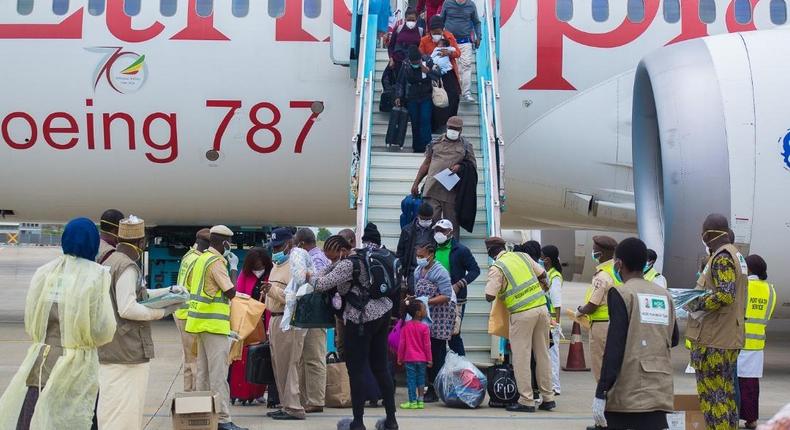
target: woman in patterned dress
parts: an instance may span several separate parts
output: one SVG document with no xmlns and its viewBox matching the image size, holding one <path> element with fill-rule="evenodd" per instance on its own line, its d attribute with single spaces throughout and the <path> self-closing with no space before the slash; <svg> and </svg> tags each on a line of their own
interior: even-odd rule
<svg viewBox="0 0 790 430">
<path fill-rule="evenodd" d="M 436 249 L 436 244 L 432 241 L 418 245 L 416 249 L 417 267 L 414 274 L 415 278 L 415 297 L 428 297 L 429 314 L 432 321 L 430 333 L 431 337 L 431 347 L 433 359 L 433 365 L 429 370 L 428 381 L 429 387 L 424 399 L 425 403 L 436 402 L 437 398 L 433 383 L 440 369 L 444 365 L 448 342 L 452 336 L 452 332 L 455 320 L 456 300 L 449 273 L 441 264 L 437 264 L 435 257 Z"/>
</svg>

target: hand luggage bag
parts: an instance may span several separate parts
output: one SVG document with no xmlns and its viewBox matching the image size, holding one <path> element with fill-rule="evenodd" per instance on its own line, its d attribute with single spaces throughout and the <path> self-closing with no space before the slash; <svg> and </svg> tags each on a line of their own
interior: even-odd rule
<svg viewBox="0 0 790 430">
<path fill-rule="evenodd" d="M 231 404 L 235 404 L 238 400 L 244 405 L 250 404 L 256 399 L 262 397 L 267 387 L 263 385 L 249 383 L 246 379 L 246 368 L 249 356 L 249 346 L 245 346 L 242 350 L 242 359 L 234 362 L 230 365 L 229 380 Z"/>
<path fill-rule="evenodd" d="M 403 107 L 393 107 L 390 116 L 385 141 L 388 146 L 394 146 L 401 147 L 404 145 L 409 117 L 408 110 Z"/>
<path fill-rule="evenodd" d="M 248 351 L 246 371 L 246 380 L 251 383 L 258 384 L 274 384 L 275 381 L 269 342 L 247 346 Z"/>
</svg>

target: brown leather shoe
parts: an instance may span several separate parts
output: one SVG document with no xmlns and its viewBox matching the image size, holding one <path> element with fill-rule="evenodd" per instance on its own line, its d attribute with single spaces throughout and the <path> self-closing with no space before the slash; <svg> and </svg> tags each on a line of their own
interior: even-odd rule
<svg viewBox="0 0 790 430">
<path fill-rule="evenodd" d="M 319 406 L 309 406 L 305 407 L 305 412 L 308 413 L 322 413 L 324 410 L 324 408 Z"/>
</svg>

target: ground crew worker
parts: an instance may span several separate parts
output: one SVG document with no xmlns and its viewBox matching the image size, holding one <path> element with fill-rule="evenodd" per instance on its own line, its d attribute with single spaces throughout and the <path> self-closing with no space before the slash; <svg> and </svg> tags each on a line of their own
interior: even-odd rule
<svg viewBox="0 0 790 430">
<path fill-rule="evenodd" d="M 563 281 L 562 272 L 562 266 L 559 257 L 559 251 L 557 247 L 553 245 L 548 245 L 541 248 L 541 262 L 548 275 L 549 289 L 547 295 L 550 301 L 551 309 L 550 313 L 552 318 L 556 324 L 552 329 L 553 344 L 549 351 L 552 367 L 552 387 L 555 395 L 561 394 L 560 373 L 560 340 L 562 337 L 562 331 L 560 323 L 562 300 L 561 293 Z"/>
<path fill-rule="evenodd" d="M 644 279 L 655 283 L 663 288 L 667 288 L 667 281 L 665 277 L 660 273 L 656 270 L 654 266 L 657 260 L 657 253 L 651 249 L 647 249 L 647 262 L 644 267 Z"/>
<path fill-rule="evenodd" d="M 709 293 L 693 300 L 686 305 L 689 315 L 686 337 L 692 340 L 691 364 L 695 371 L 701 410 L 708 429 L 737 428 L 738 418 L 735 391 L 736 366 L 739 353 L 745 344 L 744 325 L 748 279 L 748 270 L 745 259 L 731 242 L 727 217 L 717 214 L 710 214 L 704 222 L 701 237 L 710 255 L 704 271 L 698 282 L 697 288 L 704 289 Z"/>
<path fill-rule="evenodd" d="M 767 282 L 767 264 L 761 256 L 754 254 L 746 257 L 749 276 L 745 320 L 745 346 L 739 353 L 737 369 L 740 389 L 740 406 L 739 411 L 740 419 L 746 421 L 745 427 L 749 429 L 756 429 L 759 416 L 759 379 L 763 376 L 764 352 L 766 337 L 766 327 L 773 314 L 776 303 L 776 292 L 773 286 Z"/>
<path fill-rule="evenodd" d="M 196 261 L 187 282 L 190 288 L 190 299 L 185 331 L 196 336 L 198 347 L 196 366 L 196 390 L 201 391 L 211 391 L 218 396 L 217 409 L 219 417 L 219 430 L 246 430 L 233 424 L 230 413 L 230 396 L 228 380 L 228 360 L 230 349 L 230 300 L 235 296 L 236 290 L 231 280 L 237 270 L 238 259 L 230 259 L 230 277 L 228 271 L 228 261 L 224 255 L 234 255 L 230 252 L 233 232 L 225 225 L 218 225 L 211 228 L 209 238 L 210 246 L 207 251 L 201 254 Z"/>
<path fill-rule="evenodd" d="M 185 392 L 195 391 L 196 362 L 197 358 L 194 350 L 195 336 L 185 331 L 185 327 L 189 308 L 188 302 L 173 314 L 175 324 L 179 332 L 182 345 L 184 365 L 183 370 L 184 381 L 183 388 Z M 197 232 L 195 244 L 187 252 L 182 258 L 178 274 L 177 284 L 188 289 L 187 282 L 188 277 L 194 267 L 195 261 L 209 248 L 210 230 L 206 228 Z"/>
<path fill-rule="evenodd" d="M 551 378 L 551 365 L 548 350 L 548 342 L 550 327 L 550 319 L 545 292 L 548 288 L 548 282 L 545 270 L 525 253 L 506 251 L 504 240 L 498 237 L 489 237 L 485 242 L 488 254 L 495 262 L 489 269 L 485 293 L 487 302 L 493 302 L 497 296 L 502 300 L 510 315 L 509 337 L 511 344 L 513 366 L 520 397 L 517 403 L 506 407 L 509 412 L 535 412 L 535 401 L 532 389 L 532 373 L 530 367 L 531 354 L 534 354 L 536 365 L 536 378 L 542 400 L 539 409 L 548 411 L 556 407 Z"/>
<path fill-rule="evenodd" d="M 578 307 L 577 316 L 586 315 L 591 321 L 590 338 L 590 351 L 593 375 L 597 384 L 600 378 L 600 372 L 608 328 L 609 315 L 608 314 L 607 297 L 609 289 L 614 286 L 618 286 L 623 283 L 616 278 L 613 268 L 613 262 L 612 258 L 617 244 L 616 240 L 608 236 L 594 236 L 592 257 L 597 271 L 593 277 L 591 286 L 587 291 L 585 299 L 586 305 Z"/>
<path fill-rule="evenodd" d="M 268 281 L 261 286 L 266 295 L 265 301 L 268 309 L 271 313 L 270 328 L 270 339 L 274 372 L 282 409 L 266 415 L 277 420 L 305 420 L 305 410 L 301 403 L 299 375 L 299 360 L 303 352 L 306 330 L 297 329 L 293 327 L 289 330 L 283 332 L 281 325 L 286 303 L 285 290 L 292 278 L 290 255 L 293 247 L 293 234 L 289 228 L 277 228 L 272 233 L 271 240 L 273 268 Z"/>
<path fill-rule="evenodd" d="M 647 258 L 647 249 L 644 243 L 636 238 L 628 238 L 619 243 L 615 251 L 613 271 L 625 284 L 609 290 L 607 300 L 609 312 L 609 326 L 605 349 L 605 356 L 593 403 L 593 414 L 597 428 L 622 429 L 661 430 L 668 428 L 666 413 L 674 410 L 673 399 L 674 390 L 672 377 L 671 346 L 678 345 L 679 337 L 672 298 L 664 288 L 642 278 Z"/>
<path fill-rule="evenodd" d="M 100 265 L 110 252 L 110 251 L 114 251 L 118 241 L 118 227 L 121 220 L 124 219 L 124 215 L 116 209 L 108 209 L 102 213 L 99 224 L 100 239 L 99 251 L 96 260 Z"/>
<path fill-rule="evenodd" d="M 116 251 L 110 251 L 102 264 L 109 267 L 112 280 L 109 293 L 115 314 L 117 328 L 112 342 L 99 348 L 99 397 L 97 409 L 98 427 L 103 429 L 138 430 L 143 426 L 143 416 L 151 359 L 155 356 L 149 321 L 161 319 L 181 307 L 177 305 L 164 309 L 151 309 L 138 302 L 167 293 L 169 289 L 148 290 L 143 284 L 143 277 L 140 265 L 145 248 L 145 225 L 142 219 L 131 215 L 119 223 Z"/>
</svg>

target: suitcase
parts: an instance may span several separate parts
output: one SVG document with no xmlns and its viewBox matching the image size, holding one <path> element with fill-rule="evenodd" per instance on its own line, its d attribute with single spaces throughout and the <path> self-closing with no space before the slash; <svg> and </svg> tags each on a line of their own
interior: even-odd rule
<svg viewBox="0 0 790 430">
<path fill-rule="evenodd" d="M 271 353 L 269 341 L 260 344 L 250 345 L 244 349 L 248 351 L 245 374 L 247 382 L 255 384 L 275 384 L 274 371 L 273 372 Z"/>
<path fill-rule="evenodd" d="M 408 124 L 409 116 L 407 108 L 402 107 L 393 107 L 390 116 L 385 141 L 388 146 L 396 146 L 401 147 L 404 145 Z"/>
<path fill-rule="evenodd" d="M 230 395 L 231 403 L 234 404 L 238 401 L 243 405 L 251 404 L 254 400 L 262 397 L 266 389 L 266 385 L 253 384 L 248 382 L 246 378 L 246 371 L 249 355 L 249 350 L 250 346 L 245 346 L 242 350 L 242 356 L 241 360 L 235 361 L 230 365 L 229 378 Z"/>
</svg>

